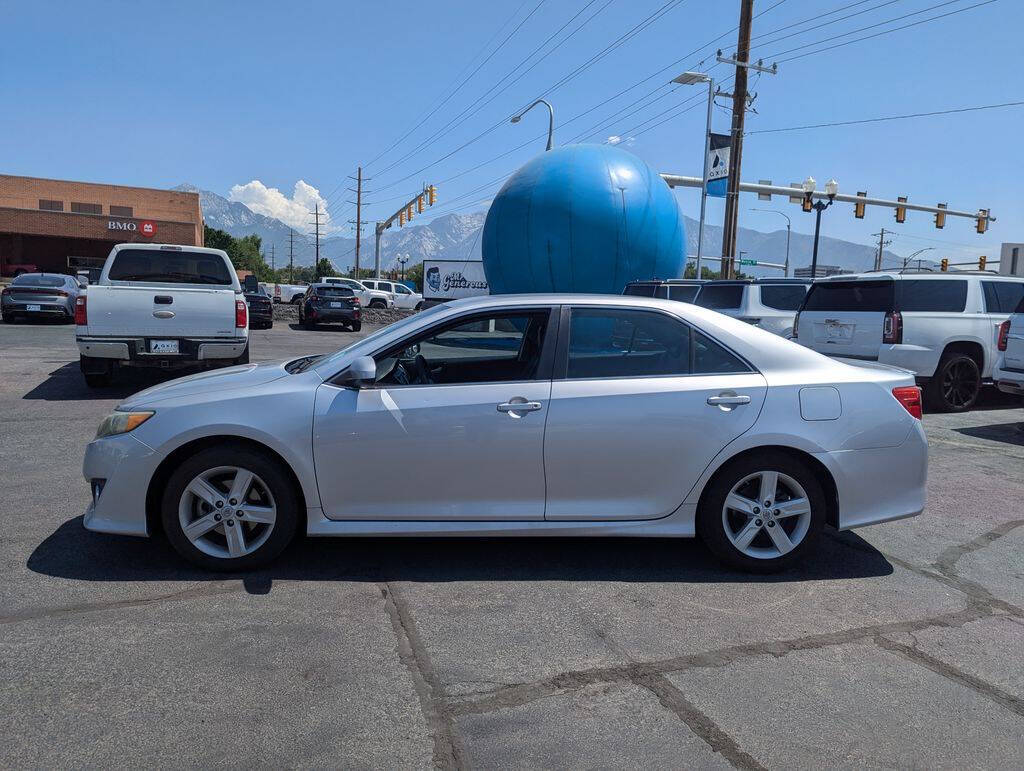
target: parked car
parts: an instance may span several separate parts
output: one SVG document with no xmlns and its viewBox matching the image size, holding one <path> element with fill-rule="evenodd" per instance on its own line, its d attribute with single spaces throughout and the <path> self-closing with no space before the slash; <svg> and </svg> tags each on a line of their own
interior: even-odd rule
<svg viewBox="0 0 1024 771">
<path fill-rule="evenodd" d="M 16 277 L 26 273 L 36 273 L 41 272 L 37 264 L 29 262 L 13 262 L 6 258 L 0 257 L 0 275 L 6 275 Z"/>
<path fill-rule="evenodd" d="M 285 549 L 300 527 L 312 536 L 699 536 L 726 564 L 762 573 L 805 561 L 826 523 L 841 530 L 917 515 L 925 503 L 927 445 L 920 421 L 920 391 L 910 373 L 883 366 L 859 367 L 829 358 L 755 327 L 693 305 L 631 296 L 539 295 L 474 297 L 438 305 L 375 332 L 338 352 L 185 378 L 134 394 L 105 419 L 85 454 L 83 472 L 93 494 L 83 520 L 89 530 L 146 536 L 160 529 L 182 556 L 212 570 L 242 570 L 266 563 Z M 396 467 L 404 484 L 393 484 Z"/>
<path fill-rule="evenodd" d="M 0 294 L 0 307 L 4 323 L 13 323 L 19 319 L 27 319 L 38 320 L 47 319 L 72 322 L 74 318 L 76 300 L 81 290 L 81 284 L 77 278 L 63 274 L 45 273 L 21 273 Z"/>
<path fill-rule="evenodd" d="M 997 348 L 1000 352 L 993 373 L 993 379 L 1000 391 L 1024 397 L 1024 299 L 1022 299 L 1009 319 L 1001 324 L 997 339 Z"/>
<path fill-rule="evenodd" d="M 674 279 L 656 280 L 629 282 L 624 289 L 623 294 L 627 296 L 653 297 L 685 302 L 693 302 L 704 280 L 690 279 Z"/>
<path fill-rule="evenodd" d="M 924 394 L 930 406 L 943 411 L 965 411 L 975 404 L 983 382 L 992 376 L 1000 327 L 1024 296 L 1024 280 L 987 273 L 878 272 L 818 279 L 814 282 L 799 312 L 795 337 L 801 344 L 826 354 L 884 363 L 912 371 L 924 386 Z"/>
<path fill-rule="evenodd" d="M 353 290 L 349 288 L 330 283 L 317 283 L 309 286 L 299 306 L 299 324 L 307 329 L 314 329 L 318 324 L 331 323 L 340 323 L 354 331 L 361 331 L 361 305 Z"/>
<path fill-rule="evenodd" d="M 116 245 L 109 254 L 98 281 L 77 297 L 75 307 L 76 339 L 80 353 L 80 366 L 88 385 L 95 388 L 109 384 L 117 367 L 158 367 L 162 369 L 247 363 L 249 359 L 248 336 L 248 309 L 236 272 L 223 250 L 177 245 L 131 243 Z"/>
<path fill-rule="evenodd" d="M 383 292 L 390 296 L 396 309 L 407 310 L 421 310 L 423 306 L 423 299 L 422 294 L 414 292 L 402 283 L 385 280 L 363 280 L 362 282 L 367 288 Z"/>
<path fill-rule="evenodd" d="M 273 303 L 286 303 L 299 304 L 309 285 L 272 284 L 272 288 L 267 285 L 267 293 L 271 296 Z"/>
<path fill-rule="evenodd" d="M 259 284 L 255 291 L 245 291 L 244 296 L 249 308 L 249 323 L 250 329 L 269 329 L 273 327 L 273 304 L 263 285 Z"/>
<path fill-rule="evenodd" d="M 394 298 L 388 293 L 367 288 L 362 282 L 353 279 L 342 277 L 324 277 L 321 282 L 334 284 L 351 288 L 363 307 L 372 308 L 394 308 Z"/>
</svg>

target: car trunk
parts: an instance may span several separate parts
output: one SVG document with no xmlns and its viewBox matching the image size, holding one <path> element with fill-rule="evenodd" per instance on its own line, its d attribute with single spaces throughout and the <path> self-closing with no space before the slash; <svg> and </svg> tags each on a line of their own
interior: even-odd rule
<svg viewBox="0 0 1024 771">
<path fill-rule="evenodd" d="M 894 282 L 890 279 L 870 279 L 853 281 L 826 281 L 814 283 L 809 291 L 799 315 L 798 342 L 817 351 L 830 355 L 876 359 L 882 342 L 886 314 L 895 309 L 895 297 Z"/>
<path fill-rule="evenodd" d="M 88 335 L 115 336 L 119 335 L 174 338 L 187 337 L 234 337 L 236 333 L 235 323 L 236 295 L 233 289 L 189 288 L 158 286 L 94 286 L 87 289 Z"/>
</svg>

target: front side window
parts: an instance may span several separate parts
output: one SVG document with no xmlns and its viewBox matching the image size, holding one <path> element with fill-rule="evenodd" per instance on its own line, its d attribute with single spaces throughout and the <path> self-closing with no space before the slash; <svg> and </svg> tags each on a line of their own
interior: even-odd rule
<svg viewBox="0 0 1024 771">
<path fill-rule="evenodd" d="M 708 309 L 717 310 L 738 309 L 741 304 L 744 286 L 740 284 L 720 285 L 709 284 L 702 286 L 695 300 L 695 304 Z"/>
<path fill-rule="evenodd" d="M 405 294 L 407 295 L 412 293 L 406 286 L 400 284 L 396 284 L 395 289 L 396 293 L 401 294 Z"/>
<path fill-rule="evenodd" d="M 172 251 L 141 249 L 125 249 L 116 253 L 107 277 L 112 280 L 221 285 L 233 285 L 226 261 L 215 255 L 185 251 Z"/>
<path fill-rule="evenodd" d="M 761 302 L 766 307 L 778 310 L 794 311 L 798 310 L 807 292 L 807 285 L 799 284 L 764 284 L 760 286 Z"/>
<path fill-rule="evenodd" d="M 550 312 L 545 310 L 493 314 L 458 320 L 415 337 L 409 338 L 375 356 L 378 371 L 377 382 L 382 385 L 431 385 L 521 381 L 536 379 Z"/>
<path fill-rule="evenodd" d="M 1002 281 L 983 281 L 982 285 L 986 303 L 986 310 L 990 313 L 1013 313 L 1024 300 L 1024 282 Z"/>
</svg>

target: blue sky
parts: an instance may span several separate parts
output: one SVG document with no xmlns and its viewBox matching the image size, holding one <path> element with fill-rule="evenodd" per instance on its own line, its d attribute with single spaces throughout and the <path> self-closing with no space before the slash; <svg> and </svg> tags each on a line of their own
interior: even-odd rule
<svg viewBox="0 0 1024 771">
<path fill-rule="evenodd" d="M 298 220 L 305 204 L 324 199 L 337 233 L 351 234 L 346 176 L 363 163 L 368 181 L 364 220 L 388 215 L 423 182 L 440 183 L 437 214 L 481 208 L 503 178 L 543 148 L 547 116 L 538 109 L 514 126 L 507 116 L 545 92 L 556 108 L 556 143 L 616 137 L 657 170 L 699 175 L 704 115 L 697 88 L 663 86 L 679 71 L 701 67 L 728 79 L 729 67 L 715 64 L 715 47 L 733 52 L 740 0 L 435 0 L 431 2 L 181 2 L 31 3 L 0 0 L 6 35 L 0 54 L 0 80 L 6 117 L 0 122 L 0 171 L 15 174 L 163 187 L 188 182 L 239 199 Z M 757 112 L 746 119 L 750 131 L 1024 100 L 1021 78 L 1024 2 L 1001 0 L 973 8 L 980 0 L 756 0 L 753 55 L 779 59 L 779 73 L 752 82 Z M 1000 241 L 1024 240 L 1021 182 L 1024 154 L 1019 138 L 1024 109 L 1020 107 L 894 122 L 748 136 L 743 153 L 744 180 L 838 179 L 841 190 L 972 209 L 989 206 L 999 219 L 985 236 L 975 234 L 972 221 L 952 219 L 938 232 L 927 215 L 911 213 L 901 226 L 886 209 L 855 220 L 850 206 L 835 206 L 823 219 L 823 233 L 868 244 L 881 226 L 897 232 L 891 249 L 903 255 L 928 246 L 957 260 L 997 254 Z M 746 197 L 740 225 L 767 231 L 784 224 L 782 217 L 748 211 L 766 205 L 790 213 L 796 231 L 813 232 L 813 218 L 779 198 L 769 204 Z M 955 11 L 947 17 L 788 62 L 789 57 Z M 684 212 L 696 217 L 699 197 L 694 190 L 677 193 Z M 390 148 L 460 83 L 462 87 L 419 128 Z M 587 66 L 587 62 L 654 13 L 650 23 Z M 786 50 L 870 26 L 864 31 L 784 54 Z M 715 112 L 715 130 L 726 131 L 729 117 L 723 108 Z M 714 200 L 708 221 L 720 224 L 723 208 Z M 541 44 L 568 22 L 546 47 Z M 570 80 L 550 89 L 585 64 Z"/>
</svg>

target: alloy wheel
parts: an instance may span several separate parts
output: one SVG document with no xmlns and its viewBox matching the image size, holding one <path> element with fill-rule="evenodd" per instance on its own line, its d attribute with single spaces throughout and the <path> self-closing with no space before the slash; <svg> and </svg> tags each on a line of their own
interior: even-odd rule
<svg viewBox="0 0 1024 771">
<path fill-rule="evenodd" d="M 220 466 L 204 471 L 192 479 L 183 492 L 178 506 L 178 517 L 182 532 L 195 547 L 207 555 L 219 558 L 236 558 L 255 552 L 266 542 L 274 528 L 277 516 L 277 506 L 269 487 L 259 476 L 247 469 L 235 466 Z"/>
<path fill-rule="evenodd" d="M 771 559 L 780 557 L 790 552 L 800 544 L 807 535 L 811 521 L 811 506 L 809 497 L 803 488 L 795 479 L 778 471 L 764 470 L 746 476 L 733 486 L 726 498 L 722 511 L 722 522 L 725 533 L 732 545 L 744 555 L 757 559 Z"/>
<path fill-rule="evenodd" d="M 945 370 L 942 377 L 942 396 L 946 404 L 955 409 L 964 407 L 972 403 L 976 397 L 979 383 L 976 374 L 976 368 L 965 360 L 959 360 L 951 363 Z"/>
</svg>

